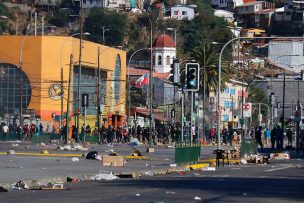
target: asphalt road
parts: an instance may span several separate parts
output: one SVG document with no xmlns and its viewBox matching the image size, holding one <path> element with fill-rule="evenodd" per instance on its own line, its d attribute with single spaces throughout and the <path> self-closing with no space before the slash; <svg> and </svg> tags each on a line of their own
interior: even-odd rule
<svg viewBox="0 0 304 203">
<path fill-rule="evenodd" d="M 216 171 L 192 171 L 185 174 L 173 173 L 169 175 L 153 176 L 148 176 L 137 179 L 122 179 L 111 181 L 89 181 L 64 184 L 70 190 L 51 191 L 47 190 L 39 191 L 35 190 L 31 191 L 13 191 L 0 193 L 0 202 L 14 202 L 18 203 L 27 202 L 57 202 L 71 202 L 75 203 L 84 202 L 133 202 L 147 203 L 166 202 L 273 202 L 277 203 L 284 202 L 304 202 L 304 196 L 303 190 L 304 184 L 304 174 L 303 161 L 299 159 L 297 163 L 279 163 L 272 165 L 242 165 L 222 168 L 218 168 Z"/>
</svg>

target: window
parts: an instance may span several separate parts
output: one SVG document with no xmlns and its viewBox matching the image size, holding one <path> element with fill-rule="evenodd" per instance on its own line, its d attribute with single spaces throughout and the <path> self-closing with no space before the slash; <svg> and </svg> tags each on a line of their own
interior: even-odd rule
<svg viewBox="0 0 304 203">
<path fill-rule="evenodd" d="M 230 102 L 228 101 L 224 101 L 224 107 L 229 108 L 230 106 Z"/>
<path fill-rule="evenodd" d="M 160 54 L 158 57 L 158 61 L 157 65 L 162 65 L 162 56 Z"/>
<path fill-rule="evenodd" d="M 115 82 L 114 80 L 115 97 L 116 104 L 120 103 L 119 102 L 120 94 L 120 88 L 121 80 L 120 82 L 121 70 L 121 62 L 120 57 L 118 54 L 116 58 L 115 74 L 114 78 Z"/>
<path fill-rule="evenodd" d="M 170 65 L 170 56 L 167 56 L 166 59 L 166 65 Z"/>
<path fill-rule="evenodd" d="M 32 92 L 31 91 L 31 85 L 29 80 L 25 73 L 18 68 L 14 65 L 10 64 L 6 64 L 2 63 L 4 64 L 0 64 L 0 71 L 1 69 L 0 76 L 0 107 L 3 113 L 13 114 L 17 112 L 18 113 L 20 112 L 21 102 L 23 110 L 27 109 L 30 101 Z M 22 96 L 22 102 L 21 99 L 21 94 Z"/>
<path fill-rule="evenodd" d="M 174 11 L 174 15 L 178 15 L 178 11 Z"/>
<path fill-rule="evenodd" d="M 235 89 L 230 89 L 230 94 L 235 95 Z"/>
<path fill-rule="evenodd" d="M 223 121 L 227 121 L 225 122 L 229 121 L 229 115 L 223 115 Z"/>
<path fill-rule="evenodd" d="M 187 11 L 182 11 L 182 15 L 187 15 Z"/>
<path fill-rule="evenodd" d="M 224 92 L 226 93 L 230 93 L 229 88 L 225 88 Z"/>
<path fill-rule="evenodd" d="M 214 97 L 210 97 L 209 100 L 209 102 L 212 106 L 214 104 L 215 100 L 215 98 Z"/>
</svg>

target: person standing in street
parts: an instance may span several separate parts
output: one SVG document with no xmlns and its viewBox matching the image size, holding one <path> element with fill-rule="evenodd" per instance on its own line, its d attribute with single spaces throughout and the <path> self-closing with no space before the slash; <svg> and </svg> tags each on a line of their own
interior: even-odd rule
<svg viewBox="0 0 304 203">
<path fill-rule="evenodd" d="M 6 141 L 7 141 L 7 136 L 9 128 L 7 125 L 8 124 L 4 124 L 3 128 L 2 126 L 3 138 L 2 136 L 3 142 Z"/>
<path fill-rule="evenodd" d="M 260 145 L 262 152 L 264 151 L 263 147 L 262 138 L 262 126 L 258 126 L 260 127 L 256 130 L 255 135 L 256 143 L 257 141 L 258 145 Z"/>
<path fill-rule="evenodd" d="M 275 145 L 277 132 L 277 128 L 275 125 L 271 131 L 270 135 L 271 141 L 271 149 L 274 150 L 275 149 Z"/>
<path fill-rule="evenodd" d="M 286 133 L 286 134 L 288 141 L 288 146 L 292 147 L 292 137 L 293 133 L 291 129 L 289 127 Z"/>
<path fill-rule="evenodd" d="M 271 138 L 270 134 L 271 134 L 269 129 L 267 128 L 264 133 L 265 137 L 265 145 L 268 145 L 270 142 L 270 136 Z"/>
</svg>

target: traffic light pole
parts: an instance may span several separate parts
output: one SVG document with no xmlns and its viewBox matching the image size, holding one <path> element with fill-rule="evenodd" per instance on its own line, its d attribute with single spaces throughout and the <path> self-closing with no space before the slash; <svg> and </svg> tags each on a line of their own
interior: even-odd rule
<svg viewBox="0 0 304 203">
<path fill-rule="evenodd" d="M 181 142 L 185 141 L 184 140 L 184 93 L 185 91 L 183 86 L 182 89 L 182 94 L 181 109 Z"/>
<path fill-rule="evenodd" d="M 193 102 L 194 93 L 195 92 L 191 91 L 191 111 L 190 126 L 190 139 L 189 139 L 192 143 L 193 139 L 193 130 L 192 132 L 193 124 L 193 105 L 194 107 Z"/>
</svg>

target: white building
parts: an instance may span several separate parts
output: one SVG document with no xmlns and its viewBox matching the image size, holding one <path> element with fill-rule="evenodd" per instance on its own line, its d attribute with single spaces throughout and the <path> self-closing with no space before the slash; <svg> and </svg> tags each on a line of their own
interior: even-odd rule
<svg viewBox="0 0 304 203">
<path fill-rule="evenodd" d="M 176 56 L 176 46 L 174 40 L 169 36 L 165 34 L 161 34 L 154 42 L 153 47 L 153 60 L 155 71 L 159 73 L 165 73 L 170 72 L 171 68 L 170 66 L 173 62 L 173 60 Z"/>
<path fill-rule="evenodd" d="M 83 4 L 83 8 L 85 9 L 89 9 L 95 7 L 112 8 L 129 8 L 130 6 L 130 0 L 82 0 Z M 75 2 L 80 2 L 80 0 L 72 0 Z"/>
<path fill-rule="evenodd" d="M 234 21 L 234 13 L 224 10 L 218 9 L 214 9 L 214 15 L 218 17 L 223 17 L 226 21 L 231 23 L 232 22 Z"/>
<path fill-rule="evenodd" d="M 288 70 L 292 71 L 299 72 L 304 69 L 304 55 L 303 51 L 304 49 L 304 45 L 303 40 L 297 39 L 276 39 L 269 42 L 268 57 L 271 62 L 277 66 L 285 68 Z"/>
<path fill-rule="evenodd" d="M 193 5 L 176 5 L 171 7 L 171 18 L 174 18 L 178 20 L 182 20 L 186 19 L 190 20 L 194 19 L 195 15 L 195 13 L 194 8 L 197 6 Z"/>
</svg>

